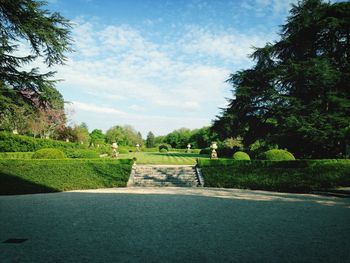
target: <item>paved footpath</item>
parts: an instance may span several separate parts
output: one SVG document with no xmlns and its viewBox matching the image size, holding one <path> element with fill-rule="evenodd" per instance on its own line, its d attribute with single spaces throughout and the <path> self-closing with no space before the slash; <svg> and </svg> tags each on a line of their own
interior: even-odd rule
<svg viewBox="0 0 350 263">
<path fill-rule="evenodd" d="M 0 262 L 163 262 L 285 262 L 350 262 L 350 198 L 344 198 L 309 195 L 286 194 L 258 191 L 225 189 L 173 188 L 125 188 L 14 196 L 0 196 Z M 15 239 L 28 239 L 22 243 L 2 243 L 10 238 Z"/>
</svg>

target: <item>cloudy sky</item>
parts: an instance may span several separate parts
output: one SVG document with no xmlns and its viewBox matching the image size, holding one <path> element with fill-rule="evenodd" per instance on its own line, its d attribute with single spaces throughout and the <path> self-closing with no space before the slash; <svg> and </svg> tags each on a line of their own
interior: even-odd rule
<svg viewBox="0 0 350 263">
<path fill-rule="evenodd" d="M 57 84 L 58 89 L 63 95 L 65 100 L 70 102 L 71 122 L 76 123 L 86 122 L 90 129 L 99 128 L 105 131 L 112 126 L 128 124 L 133 126 L 145 136 L 149 130 L 160 136 L 180 127 L 198 128 L 209 124 L 226 104 L 225 97 L 231 97 L 231 87 L 224 82 L 232 72 L 249 67 L 252 63 L 247 55 L 251 53 L 253 46 L 262 47 L 266 42 L 276 40 L 279 25 L 283 24 L 291 4 L 294 0 L 132 0 L 50 0 L 48 8 L 53 11 L 57 11 L 74 23 L 72 34 L 75 52 L 68 55 L 67 65 L 57 67 L 57 78 L 65 80 Z"/>
</svg>

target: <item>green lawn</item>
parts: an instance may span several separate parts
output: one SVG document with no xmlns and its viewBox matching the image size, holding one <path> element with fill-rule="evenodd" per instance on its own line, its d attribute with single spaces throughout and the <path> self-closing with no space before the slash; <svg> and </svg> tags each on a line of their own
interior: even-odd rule
<svg viewBox="0 0 350 263">
<path fill-rule="evenodd" d="M 195 165 L 196 163 L 196 159 L 199 158 L 208 158 L 208 155 L 203 155 L 190 153 L 168 152 L 170 153 L 148 152 L 135 152 L 131 153 L 125 154 L 120 154 L 118 158 L 121 159 L 131 159 L 134 157 L 138 158 L 137 159 L 136 163 L 139 164 L 166 164 L 187 165 Z"/>
</svg>

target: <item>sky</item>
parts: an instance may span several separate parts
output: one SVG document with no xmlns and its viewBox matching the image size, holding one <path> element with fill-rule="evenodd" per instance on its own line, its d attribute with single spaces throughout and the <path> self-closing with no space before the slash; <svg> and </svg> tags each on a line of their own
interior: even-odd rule
<svg viewBox="0 0 350 263">
<path fill-rule="evenodd" d="M 57 79 L 63 79 L 56 86 L 65 99 L 71 124 L 87 123 L 90 131 L 96 128 L 104 131 L 115 125 L 131 125 L 145 137 L 150 130 L 156 135 L 163 135 L 183 126 L 192 129 L 210 125 L 232 94 L 230 85 L 226 81 L 231 73 L 250 67 L 253 63 L 248 56 L 253 51 L 252 47 L 260 47 L 277 39 L 280 27 L 285 21 L 290 6 L 295 0 L 137 0 L 50 0 L 47 7 L 50 11 L 56 11 L 73 22 L 72 35 L 74 52 L 67 55 L 67 65 L 55 67 Z"/>
</svg>

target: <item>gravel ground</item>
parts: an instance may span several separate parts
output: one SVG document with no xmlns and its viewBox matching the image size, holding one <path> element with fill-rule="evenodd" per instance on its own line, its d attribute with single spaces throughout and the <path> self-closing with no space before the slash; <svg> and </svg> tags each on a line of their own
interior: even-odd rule
<svg viewBox="0 0 350 263">
<path fill-rule="evenodd" d="M 275 193 L 271 192 L 227 189 L 179 188 L 120 188 L 15 196 L 0 196 L 0 262 L 164 262 L 318 262 L 350 262 L 350 199 L 324 196 Z M 22 243 L 2 243 L 10 238 L 15 239 L 27 239 Z"/>
</svg>

